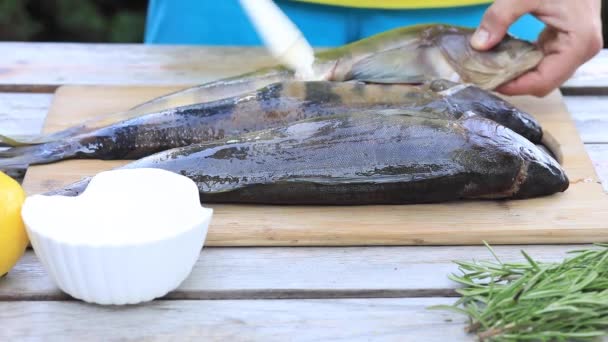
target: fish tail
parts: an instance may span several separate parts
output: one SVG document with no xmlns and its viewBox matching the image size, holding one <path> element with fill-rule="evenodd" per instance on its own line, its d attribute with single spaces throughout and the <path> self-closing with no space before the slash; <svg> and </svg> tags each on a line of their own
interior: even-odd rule
<svg viewBox="0 0 608 342">
<path fill-rule="evenodd" d="M 77 150 L 71 142 L 60 141 L 28 146 L 22 146 L 14 147 L 4 151 L 0 151 L 0 170 L 12 169 L 17 168 L 26 167 L 30 165 L 43 164 L 49 163 L 71 157 L 75 155 Z"/>
<path fill-rule="evenodd" d="M 144 102 L 126 111 L 107 113 L 90 119 L 78 125 L 55 133 L 17 137 L 0 134 L 0 146 L 20 147 L 24 146 L 44 144 L 69 138 L 147 114 L 162 111 L 167 109 L 200 103 L 214 101 L 254 91 L 271 83 L 289 80 L 293 78 L 292 72 L 282 68 L 266 68 L 251 73 L 223 79 L 178 91 Z"/>
<path fill-rule="evenodd" d="M 5 146 L 16 146 L 16 141 L 12 139 L 9 137 L 2 135 L 0 135 L 0 146 L 4 147 Z"/>
<path fill-rule="evenodd" d="M 15 147 L 18 146 L 28 145 L 25 138 L 11 137 L 4 135 L 0 135 L 0 145 L 3 146 Z"/>
<path fill-rule="evenodd" d="M 75 182 L 61 188 L 48 191 L 43 195 L 50 196 L 66 196 L 73 197 L 82 194 L 87 187 L 93 177 L 87 177 Z"/>
<path fill-rule="evenodd" d="M 0 134 L 0 146 L 19 147 L 23 146 L 36 145 L 57 141 L 82 134 L 91 129 L 84 125 L 79 125 L 77 126 L 71 127 L 60 131 L 48 134 L 29 135 L 21 136 L 9 136 Z"/>
</svg>

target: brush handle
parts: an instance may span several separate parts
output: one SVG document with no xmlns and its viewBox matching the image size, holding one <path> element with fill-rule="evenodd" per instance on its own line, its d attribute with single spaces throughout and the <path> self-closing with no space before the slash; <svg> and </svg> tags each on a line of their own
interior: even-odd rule
<svg viewBox="0 0 608 342">
<path fill-rule="evenodd" d="M 270 51 L 273 56 L 292 69 L 303 78 L 309 78 L 313 77 L 312 65 L 314 60 L 314 51 L 301 32 L 281 10 L 270 0 L 240 0 L 241 4 L 266 46 Z"/>
</svg>

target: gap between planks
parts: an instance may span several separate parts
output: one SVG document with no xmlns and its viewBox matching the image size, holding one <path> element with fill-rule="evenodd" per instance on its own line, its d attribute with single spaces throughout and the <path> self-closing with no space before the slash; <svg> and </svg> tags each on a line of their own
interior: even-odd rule
<svg viewBox="0 0 608 342">
<path fill-rule="evenodd" d="M 225 300 L 273 300 L 296 299 L 354 299 L 377 298 L 424 298 L 441 296 L 448 298 L 455 298 L 459 296 L 455 289 L 415 289 L 393 290 L 359 290 L 355 289 L 323 290 L 315 289 L 311 290 L 303 289 L 236 290 L 232 291 L 180 291 L 179 289 L 155 300 L 176 301 Z M 20 295 L 9 294 L 7 295 L 0 295 L 0 302 L 50 302 L 71 301 L 81 302 L 79 300 L 61 292 L 50 294 L 33 295 L 25 297 Z"/>
<path fill-rule="evenodd" d="M 324 341 L 329 340 L 352 341 L 364 340 L 385 341 L 401 341 L 406 340 L 431 342 L 456 341 L 474 341 L 474 336 L 465 334 L 466 316 L 443 310 L 429 310 L 431 306 L 453 304 L 454 298 L 437 298 L 409 299 L 345 299 L 323 300 L 273 300 L 215 301 L 159 301 L 133 306 L 101 306 L 68 302 L 26 302 L 14 303 L 0 302 L 0 321 L 5 329 L 0 329 L 0 340 L 6 341 L 39 340 L 49 341 L 76 340 L 94 341 L 123 340 L 161 340 L 276 341 Z"/>
<path fill-rule="evenodd" d="M 456 296 L 455 290 L 459 285 L 446 278 L 450 273 L 458 271 L 452 260 L 494 260 L 487 248 L 480 246 L 452 246 L 448 247 L 294 247 L 204 248 L 188 279 L 165 298 L 170 300 L 271 299 L 344 298 L 360 298 L 431 297 L 435 296 L 446 297 Z M 71 299 L 56 287 L 32 251 L 28 251 L 12 271 L 0 281 L 0 301 L 62 301 Z M 558 261 L 565 257 L 567 251 L 590 247 L 590 245 L 550 245 L 546 246 L 495 246 L 496 253 L 505 261 L 525 261 L 520 252 L 524 248 L 533 258 L 543 261 Z"/>
</svg>

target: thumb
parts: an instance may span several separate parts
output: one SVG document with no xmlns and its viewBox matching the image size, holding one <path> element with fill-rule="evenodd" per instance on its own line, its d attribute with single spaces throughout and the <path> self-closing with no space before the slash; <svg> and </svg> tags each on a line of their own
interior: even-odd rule
<svg viewBox="0 0 608 342">
<path fill-rule="evenodd" d="M 471 38 L 471 45 L 478 50 L 488 50 L 502 40 L 510 26 L 518 19 L 525 14 L 532 12 L 538 7 L 539 0 L 496 0 L 486 11 L 479 26 Z"/>
</svg>

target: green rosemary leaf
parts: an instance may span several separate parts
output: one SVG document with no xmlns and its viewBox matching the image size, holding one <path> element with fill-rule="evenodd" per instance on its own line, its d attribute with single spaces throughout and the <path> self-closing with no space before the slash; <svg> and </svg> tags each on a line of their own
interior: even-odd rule
<svg viewBox="0 0 608 342">
<path fill-rule="evenodd" d="M 524 251 L 521 251 L 526 263 L 503 263 L 493 249 L 484 241 L 495 261 L 455 261 L 462 275 L 451 274 L 447 277 L 463 286 L 455 291 L 462 296 L 452 305 L 435 307 L 437 309 L 450 310 L 469 316 L 470 322 L 466 330 L 477 335 L 479 339 L 485 341 L 549 341 L 590 340 L 608 333 L 608 244 L 596 244 L 594 248 L 574 251 L 569 254 L 569 258 L 557 263 L 545 263 L 536 261 Z"/>
<path fill-rule="evenodd" d="M 502 264 L 501 260 L 500 260 L 492 247 L 484 240 L 483 243 L 490 252 L 492 254 L 499 264 Z"/>
</svg>

